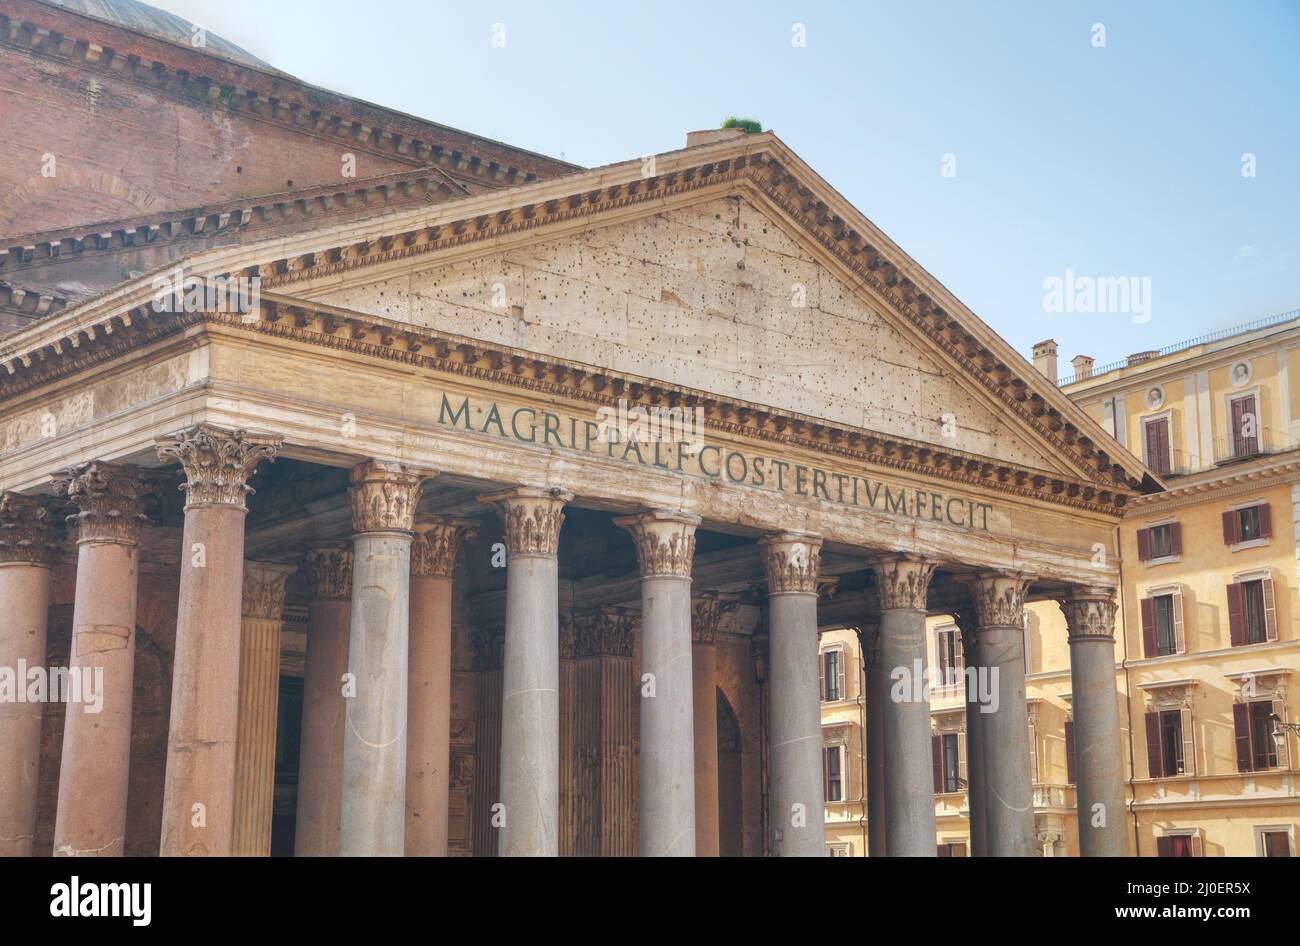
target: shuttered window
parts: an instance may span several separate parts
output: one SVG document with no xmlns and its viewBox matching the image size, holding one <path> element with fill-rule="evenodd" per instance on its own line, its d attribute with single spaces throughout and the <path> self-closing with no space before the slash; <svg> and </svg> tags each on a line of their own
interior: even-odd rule
<svg viewBox="0 0 1300 946">
<path fill-rule="evenodd" d="M 1171 593 L 1153 596 L 1140 600 L 1140 613 L 1143 637 L 1144 657 L 1165 656 L 1185 652 L 1182 599 L 1181 595 Z"/>
<path fill-rule="evenodd" d="M 1227 588 L 1230 639 L 1232 646 L 1243 646 L 1277 640 L 1277 623 L 1274 584 L 1272 578 L 1263 578 L 1232 583 Z"/>
<path fill-rule="evenodd" d="M 1224 544 L 1235 545 L 1242 542 L 1271 538 L 1271 509 L 1269 503 L 1260 503 L 1224 512 L 1223 522 Z"/>
<path fill-rule="evenodd" d="M 845 698 L 844 658 L 842 648 L 837 648 L 825 651 L 821 655 L 820 668 L 821 699 L 826 702 L 840 700 Z"/>
<path fill-rule="evenodd" d="M 1171 835 L 1157 838 L 1157 854 L 1161 857 L 1192 857 L 1197 855 L 1198 839 L 1192 835 Z"/>
<path fill-rule="evenodd" d="M 842 747 L 838 746 L 824 747 L 824 768 L 825 802 L 838 802 L 843 800 Z"/>
<path fill-rule="evenodd" d="M 1232 399 L 1231 404 L 1231 414 L 1233 457 L 1249 456 L 1259 452 L 1258 423 L 1259 423 L 1254 394 Z"/>
<path fill-rule="evenodd" d="M 1269 770 L 1279 766 L 1280 757 L 1286 753 L 1274 733 L 1273 714 L 1281 715 L 1274 701 L 1262 700 L 1249 703 L 1238 703 L 1233 705 L 1234 731 L 1238 771 L 1244 772 Z"/>
<path fill-rule="evenodd" d="M 936 653 L 941 685 L 953 686 L 962 681 L 963 657 L 959 631 L 954 626 L 936 629 Z"/>
<path fill-rule="evenodd" d="M 1147 742 L 1149 778 L 1173 777 L 1182 774 L 1190 774 L 1194 771 L 1191 715 L 1188 709 L 1176 709 L 1146 713 L 1145 720 Z"/>
<path fill-rule="evenodd" d="M 1168 474 L 1171 470 L 1169 427 L 1169 418 L 1159 418 L 1145 421 L 1145 435 L 1147 462 L 1152 471 L 1158 474 Z"/>
</svg>

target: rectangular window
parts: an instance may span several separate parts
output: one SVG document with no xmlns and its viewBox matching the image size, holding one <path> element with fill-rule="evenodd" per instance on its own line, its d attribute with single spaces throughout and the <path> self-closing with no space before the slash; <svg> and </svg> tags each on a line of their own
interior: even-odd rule
<svg viewBox="0 0 1300 946">
<path fill-rule="evenodd" d="M 1276 741 L 1271 717 L 1273 710 L 1272 701 L 1262 701 L 1249 704 L 1251 733 L 1251 742 L 1253 758 L 1253 769 L 1257 771 L 1275 768 L 1278 762 Z"/>
<path fill-rule="evenodd" d="M 1174 709 L 1147 713 L 1145 718 L 1147 742 L 1149 776 L 1153 778 L 1171 777 L 1191 772 L 1191 725 L 1190 710 Z"/>
<path fill-rule="evenodd" d="M 1162 656 L 1173 654 L 1177 652 L 1174 616 L 1174 595 L 1163 595 L 1155 598 L 1155 614 L 1157 649 L 1157 655 Z"/>
<path fill-rule="evenodd" d="M 1261 643 L 1267 639 L 1267 633 L 1265 617 L 1263 580 L 1256 580 L 1242 583 L 1244 627 L 1247 644 Z"/>
<path fill-rule="evenodd" d="M 842 680 L 841 671 L 842 651 L 837 649 L 824 652 L 822 656 L 823 662 L 823 701 L 836 701 L 842 699 Z"/>
<path fill-rule="evenodd" d="M 1234 457 L 1250 456 L 1259 452 L 1258 419 L 1255 396 L 1250 395 L 1232 399 L 1231 406 L 1232 444 Z"/>
<path fill-rule="evenodd" d="M 1168 474 L 1171 470 L 1169 430 L 1169 420 L 1166 416 L 1158 419 L 1146 420 L 1145 425 L 1146 461 L 1151 470 L 1159 475 Z"/>
<path fill-rule="evenodd" d="M 1239 542 L 1262 538 L 1259 506 L 1251 506 L 1236 511 L 1238 519 L 1238 527 L 1237 534 Z"/>
<path fill-rule="evenodd" d="M 843 801 L 842 762 L 840 745 L 824 748 L 825 772 L 825 801 L 830 802 Z"/>
<path fill-rule="evenodd" d="M 958 628 L 953 627 L 937 629 L 936 636 L 937 665 L 939 669 L 941 685 L 952 686 L 961 682 L 963 661 Z"/>
<path fill-rule="evenodd" d="M 1157 852 L 1159 857 L 1195 857 L 1195 837 L 1191 835 L 1174 835 L 1157 838 Z"/>
<path fill-rule="evenodd" d="M 943 791 L 950 793 L 962 791 L 960 774 L 959 738 L 956 733 L 943 734 Z"/>
<path fill-rule="evenodd" d="M 1260 835 L 1262 857 L 1291 857 L 1289 834 L 1285 831 L 1262 831 Z"/>
<path fill-rule="evenodd" d="M 1153 527 L 1149 530 L 1151 539 L 1151 558 L 1159 558 L 1168 557 L 1174 555 L 1172 539 L 1172 523 Z"/>
<path fill-rule="evenodd" d="M 942 857 L 966 857 L 966 844 L 963 842 L 955 842 L 951 843 L 937 844 L 937 856 Z"/>
</svg>

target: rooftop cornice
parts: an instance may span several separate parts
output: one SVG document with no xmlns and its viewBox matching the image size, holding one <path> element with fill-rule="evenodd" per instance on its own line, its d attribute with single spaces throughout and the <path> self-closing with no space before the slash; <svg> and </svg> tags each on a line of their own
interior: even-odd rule
<svg viewBox="0 0 1300 946">
<path fill-rule="evenodd" d="M 430 166 L 337 184 L 323 185 L 228 201 L 211 205 L 0 239 L 0 273 L 13 273 L 28 265 L 79 256 L 87 252 L 107 251 L 248 228 L 262 223 L 315 218 L 357 205 L 379 208 L 396 197 L 408 197 L 421 191 L 429 201 L 453 200 L 468 194 L 464 186 L 436 167 Z"/>
<path fill-rule="evenodd" d="M 1209 494 L 1225 495 L 1225 491 L 1231 490 L 1235 493 L 1249 490 L 1257 486 L 1264 487 L 1275 485 L 1273 481 L 1284 483 L 1300 481 L 1300 450 L 1290 450 L 1282 454 L 1261 458 L 1251 462 L 1233 464 L 1216 470 L 1204 471 L 1171 481 L 1164 492 L 1134 497 L 1129 510 L 1130 515 L 1146 515 L 1168 508 L 1185 505 L 1207 498 Z"/>
<path fill-rule="evenodd" d="M 710 428 L 752 440 L 802 448 L 903 473 L 915 474 L 1115 516 L 1132 497 L 1123 485 L 1109 490 L 1090 482 L 1052 476 L 1035 469 L 906 438 L 843 425 L 742 400 L 722 398 L 708 392 L 478 340 L 275 293 L 263 293 L 261 319 L 251 322 L 226 313 L 157 314 L 146 302 L 104 320 L 35 359 L 5 363 L 6 371 L 0 371 L 0 398 L 7 397 L 107 361 L 134 348 L 200 325 L 264 335 L 421 367 L 461 377 L 602 406 L 616 405 L 621 397 L 631 405 L 700 408 Z"/>
<path fill-rule="evenodd" d="M 304 131 L 340 138 L 425 165 L 434 164 L 456 177 L 498 187 L 579 169 L 571 164 L 316 87 L 272 69 L 266 70 L 31 0 L 9 0 L 0 15 L 0 43 L 57 61 L 68 62 L 231 111 L 242 111 Z M 75 35 L 64 35 L 63 29 L 75 29 Z"/>
<path fill-rule="evenodd" d="M 1160 484 L 1086 414 L 822 180 L 770 132 L 712 143 L 656 156 L 655 175 L 645 178 L 641 159 L 424 208 L 408 210 L 281 239 L 210 250 L 193 257 L 186 269 L 206 274 L 260 275 L 264 289 L 308 288 L 311 280 L 427 254 L 441 254 L 546 228 L 595 225 L 593 215 L 613 215 L 691 193 L 743 187 L 765 199 L 810 238 L 858 284 L 895 311 L 914 334 L 945 353 L 958 370 L 953 375 L 983 390 L 1028 431 L 1033 431 L 1074 468 L 1086 488 L 1120 495 L 1159 489 Z M 75 309 L 0 341 L 0 362 L 12 376 L 56 343 L 81 330 L 80 317 L 100 318 L 139 304 L 148 296 L 148 276 Z M 1035 472 L 1068 497 L 1085 488 L 1067 478 Z"/>
</svg>

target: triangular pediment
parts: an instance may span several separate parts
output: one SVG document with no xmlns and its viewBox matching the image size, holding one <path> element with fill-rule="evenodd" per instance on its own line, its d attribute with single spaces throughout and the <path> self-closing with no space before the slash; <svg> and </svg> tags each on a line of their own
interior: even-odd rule
<svg viewBox="0 0 1300 946">
<path fill-rule="evenodd" d="M 262 243 L 211 251 L 187 263 L 190 272 L 259 275 L 268 294 L 371 319 L 579 366 L 580 373 L 624 374 L 653 387 L 803 425 L 903 452 L 911 465 L 992 477 L 1007 487 L 1109 505 L 1157 483 L 1074 404 L 769 133 L 687 149 L 656 158 L 651 175 L 640 161 Z M 67 325 L 146 298 L 142 287 L 124 287 L 52 319 Z M 0 365 L 13 366 L 13 344 L 31 340 L 13 336 L 0 345 Z"/>
</svg>

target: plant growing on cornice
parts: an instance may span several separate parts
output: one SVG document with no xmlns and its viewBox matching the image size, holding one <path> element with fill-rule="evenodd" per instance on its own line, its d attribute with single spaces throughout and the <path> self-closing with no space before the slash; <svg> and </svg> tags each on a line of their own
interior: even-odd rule
<svg viewBox="0 0 1300 946">
<path fill-rule="evenodd" d="M 761 123 L 752 119 L 730 116 L 721 124 L 723 129 L 737 128 L 748 134 L 752 134 L 761 133 L 763 129 Z"/>
</svg>

